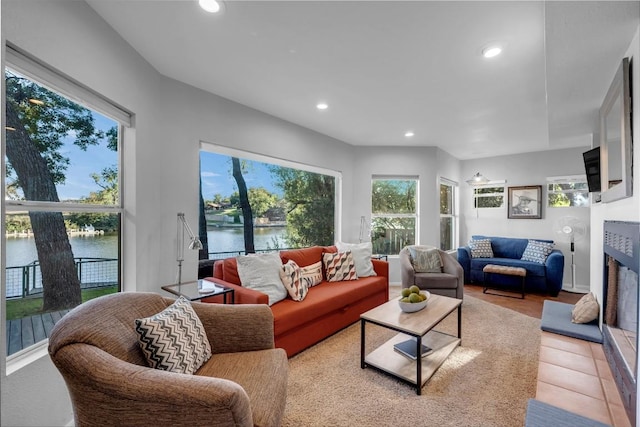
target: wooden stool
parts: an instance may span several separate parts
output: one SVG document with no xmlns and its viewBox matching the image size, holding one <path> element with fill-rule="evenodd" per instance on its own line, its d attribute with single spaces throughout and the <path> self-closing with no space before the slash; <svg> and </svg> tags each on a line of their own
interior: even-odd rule
<svg viewBox="0 0 640 427">
<path fill-rule="evenodd" d="M 501 288 L 491 287 L 487 286 L 487 274 L 498 274 L 510 276 L 519 276 L 522 278 L 521 285 L 521 299 L 524 299 L 525 295 L 525 287 L 526 269 L 519 267 L 512 267 L 499 265 L 487 264 L 483 269 L 483 277 L 485 286 L 483 289 L 483 293 L 487 293 L 487 289 L 505 290 Z M 509 295 L 494 294 L 494 295 L 507 296 L 511 297 Z"/>
</svg>

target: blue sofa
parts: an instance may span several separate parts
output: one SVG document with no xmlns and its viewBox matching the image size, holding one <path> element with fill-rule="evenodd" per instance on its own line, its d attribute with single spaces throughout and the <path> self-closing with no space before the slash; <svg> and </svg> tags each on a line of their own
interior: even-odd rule
<svg viewBox="0 0 640 427">
<path fill-rule="evenodd" d="M 525 290 L 546 292 L 555 297 L 563 287 L 564 255 L 560 250 L 554 249 L 548 256 L 544 264 L 521 260 L 522 255 L 527 247 L 528 239 L 518 238 L 497 237 L 474 235 L 471 240 L 482 239 L 490 239 L 494 258 L 472 258 L 470 246 L 458 247 L 458 260 L 463 268 L 465 283 L 484 283 L 483 267 L 488 264 L 525 268 L 527 272 L 525 283 Z M 507 287 L 519 287 L 521 278 L 516 276 L 507 276 L 491 274 L 491 283 Z M 549 240 L 533 239 L 545 242 L 554 242 Z"/>
</svg>

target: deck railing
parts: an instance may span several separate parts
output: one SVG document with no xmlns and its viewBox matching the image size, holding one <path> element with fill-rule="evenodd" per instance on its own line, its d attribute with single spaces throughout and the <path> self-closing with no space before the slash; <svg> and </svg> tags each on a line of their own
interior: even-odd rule
<svg viewBox="0 0 640 427">
<path fill-rule="evenodd" d="M 118 259 L 110 258 L 95 258 L 81 257 L 74 259 L 77 273 L 83 289 L 105 286 L 111 286 L 118 283 Z M 6 268 L 6 298 L 21 298 L 38 295 L 42 295 L 42 277 L 39 261 L 34 261 L 26 265 L 9 267 Z"/>
</svg>

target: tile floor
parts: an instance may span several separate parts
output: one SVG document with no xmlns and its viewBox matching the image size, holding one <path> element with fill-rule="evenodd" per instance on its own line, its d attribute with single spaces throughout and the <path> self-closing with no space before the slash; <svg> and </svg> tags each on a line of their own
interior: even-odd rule
<svg viewBox="0 0 640 427">
<path fill-rule="evenodd" d="M 606 361 L 602 345 L 547 332 L 542 331 L 539 362 L 536 399 L 544 402 L 604 423 L 616 427 L 631 427 L 610 369 Z"/>
</svg>

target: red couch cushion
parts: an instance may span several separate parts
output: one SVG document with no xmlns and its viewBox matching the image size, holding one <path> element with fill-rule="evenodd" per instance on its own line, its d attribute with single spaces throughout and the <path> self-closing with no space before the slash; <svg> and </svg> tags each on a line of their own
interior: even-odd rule
<svg viewBox="0 0 640 427">
<path fill-rule="evenodd" d="M 237 262 L 236 258 L 227 258 L 222 261 L 223 265 L 222 270 L 222 278 L 223 280 L 237 285 L 241 285 L 241 281 L 238 272 L 237 266 Z"/>
<path fill-rule="evenodd" d="M 386 277 L 372 276 L 353 281 L 325 282 L 311 288 L 303 301 L 297 302 L 288 298 L 279 302 L 271 307 L 274 317 L 274 335 L 278 336 L 284 332 L 310 321 L 316 321 L 324 315 L 347 306 L 379 292 L 387 292 Z"/>
<path fill-rule="evenodd" d="M 290 260 L 293 260 L 298 266 L 303 267 L 309 266 L 322 260 L 322 254 L 324 251 L 324 247 L 320 246 L 314 246 L 312 247 L 299 249 L 285 250 L 280 252 L 280 256 L 284 265 Z"/>
</svg>

